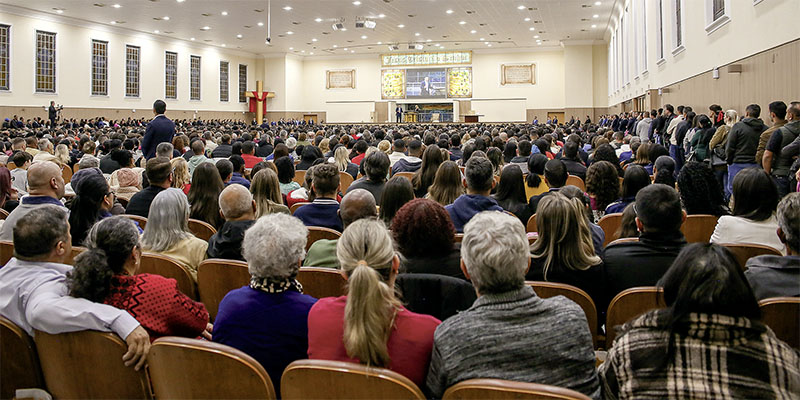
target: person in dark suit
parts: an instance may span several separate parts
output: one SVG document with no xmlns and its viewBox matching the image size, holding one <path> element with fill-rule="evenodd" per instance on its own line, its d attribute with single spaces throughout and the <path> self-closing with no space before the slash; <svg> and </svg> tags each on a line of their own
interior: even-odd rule
<svg viewBox="0 0 800 400">
<path fill-rule="evenodd" d="M 403 111 L 402 107 L 398 105 L 396 108 L 395 113 L 396 111 L 396 122 L 398 123 L 402 122 L 402 117 Z"/>
<path fill-rule="evenodd" d="M 157 145 L 163 142 L 171 142 L 175 134 L 175 123 L 169 119 L 164 115 L 166 111 L 166 103 L 161 100 L 156 100 L 153 107 L 153 111 L 156 116 L 148 124 L 142 142 L 142 152 L 146 160 L 155 157 Z"/>
<path fill-rule="evenodd" d="M 57 110 L 55 106 L 55 101 L 51 101 L 50 104 L 48 111 L 48 116 L 50 120 L 51 124 L 51 129 L 55 129 L 56 125 L 57 114 Z"/>
</svg>

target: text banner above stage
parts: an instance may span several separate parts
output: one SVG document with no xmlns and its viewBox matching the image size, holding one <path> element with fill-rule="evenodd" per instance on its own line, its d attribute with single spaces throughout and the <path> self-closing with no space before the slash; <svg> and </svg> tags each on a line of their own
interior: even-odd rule
<svg viewBox="0 0 800 400">
<path fill-rule="evenodd" d="M 388 54 L 381 55 L 382 67 L 410 66 L 452 65 L 471 64 L 472 55 L 472 51 L 455 51 L 451 52 L 410 53 Z"/>
</svg>

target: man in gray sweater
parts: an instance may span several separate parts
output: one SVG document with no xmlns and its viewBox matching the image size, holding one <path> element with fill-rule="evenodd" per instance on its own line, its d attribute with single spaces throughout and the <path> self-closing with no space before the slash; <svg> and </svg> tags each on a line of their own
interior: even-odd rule
<svg viewBox="0 0 800 400">
<path fill-rule="evenodd" d="M 600 389 L 590 331 L 584 312 L 577 304 L 561 296 L 545 299 L 539 297 L 523 281 L 531 259 L 524 227 L 518 219 L 502 212 L 486 211 L 476 215 L 466 224 L 461 250 L 462 270 L 475 286 L 478 298 L 471 308 L 444 321 L 435 331 L 433 351 L 426 384 L 430 397 L 440 398 L 448 387 L 467 379 L 490 378 L 554 385 L 574 390 L 596 399 L 600 399 Z"/>
</svg>

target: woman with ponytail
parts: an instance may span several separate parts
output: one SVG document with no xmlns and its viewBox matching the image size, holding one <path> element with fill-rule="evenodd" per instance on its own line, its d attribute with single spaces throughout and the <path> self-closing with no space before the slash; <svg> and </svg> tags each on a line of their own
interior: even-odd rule
<svg viewBox="0 0 800 400">
<path fill-rule="evenodd" d="M 434 332 L 440 321 L 430 316 L 413 313 L 405 309 L 395 295 L 393 287 L 399 266 L 399 259 L 394 250 L 390 234 L 383 222 L 373 219 L 361 219 L 349 225 L 337 243 L 337 256 L 343 274 L 348 281 L 348 292 L 346 296 L 320 299 L 311 309 L 308 320 L 308 358 L 362 363 L 371 366 L 391 369 L 405 376 L 421 387 L 424 383 L 430 359 Z"/>
<path fill-rule="evenodd" d="M 202 303 L 195 302 L 179 291 L 175 280 L 152 274 L 138 274 L 142 251 L 139 241 L 139 231 L 135 224 L 127 218 L 118 216 L 104 219 L 93 226 L 89 232 L 85 242 L 87 249 L 75 258 L 73 271 L 68 274 L 68 284 L 70 295 L 113 306 L 128 311 L 148 332 L 152 340 L 162 336 L 206 337 L 210 339 L 209 315 Z"/>
<path fill-rule="evenodd" d="M 74 188 L 76 194 L 70 204 L 70 213 L 69 220 L 73 246 L 82 246 L 89 230 L 98 220 L 111 216 L 110 211 L 114 204 L 114 195 L 110 190 L 109 186 L 105 178 L 99 172 L 90 175 L 78 181 Z"/>
</svg>

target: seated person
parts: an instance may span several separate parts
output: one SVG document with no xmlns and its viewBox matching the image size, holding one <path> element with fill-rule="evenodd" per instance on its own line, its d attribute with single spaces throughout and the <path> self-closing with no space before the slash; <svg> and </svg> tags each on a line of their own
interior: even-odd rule
<svg viewBox="0 0 800 400">
<path fill-rule="evenodd" d="M 415 172 L 421 168 L 422 162 L 421 158 L 423 153 L 422 142 L 419 140 L 412 140 L 408 146 L 408 155 L 404 156 L 392 164 L 391 171 L 393 175 L 400 172 Z"/>
<path fill-rule="evenodd" d="M 14 257 L 0 271 L 0 314 L 32 336 L 34 329 L 53 334 L 85 330 L 112 331 L 127 342 L 128 348 L 123 360 L 127 366 L 135 365 L 136 371 L 144 366 L 150 342 L 147 332 L 128 312 L 109 306 L 67 296 L 66 274 L 72 271 L 72 267 L 64 264 L 71 256 L 72 248 L 66 207 L 46 204 L 37 205 L 35 212 L 29 212 L 13 226 Z M 49 163 L 58 171 L 55 164 Z"/>
<path fill-rule="evenodd" d="M 188 159 L 188 170 L 190 175 L 192 175 L 195 168 L 201 164 L 209 162 L 214 162 L 205 156 L 205 146 L 202 140 L 194 140 L 191 144 L 191 152 L 192 156 Z"/>
<path fill-rule="evenodd" d="M 137 274 L 140 264 L 142 251 L 139 242 L 139 230 L 131 220 L 119 216 L 105 219 L 94 225 L 87 235 L 86 245 L 87 249 L 75 258 L 73 271 L 69 273 L 67 281 L 70 295 L 74 297 L 107 304 L 127 311 L 143 325 L 153 339 L 163 336 L 183 336 L 193 338 L 202 335 L 210 339 L 209 315 L 203 304 L 192 300 L 179 291 L 175 280 L 152 274 Z"/>
<path fill-rule="evenodd" d="M 232 184 L 239 184 L 249 189 L 251 183 L 244 177 L 245 171 L 245 162 L 241 155 L 232 155 L 229 159 L 232 164 L 233 170 L 230 180 L 226 182 L 226 186 Z"/>
<path fill-rule="evenodd" d="M 277 173 L 279 180 L 281 194 L 285 196 L 295 190 L 300 188 L 300 184 L 294 181 L 295 175 L 295 170 L 293 160 L 287 156 L 274 159 L 274 165 L 277 169 Z"/>
<path fill-rule="evenodd" d="M 800 392 L 800 354 L 780 340 L 760 320 L 759 305 L 740 267 L 730 252 L 716 244 L 694 243 L 685 247 L 658 284 L 662 287 L 667 308 L 650 311 L 624 324 L 599 371 L 607 398 L 753 398 L 791 398 Z"/>
<path fill-rule="evenodd" d="M 777 234 L 781 241 L 786 245 L 787 256 L 764 255 L 751 258 L 747 261 L 745 275 L 753 290 L 757 299 L 761 300 L 772 297 L 800 297 L 800 193 L 795 192 L 789 194 L 782 199 L 777 208 L 777 219 L 778 225 Z"/>
<path fill-rule="evenodd" d="M 336 199 L 340 184 L 340 177 L 339 172 L 335 165 L 331 164 L 321 164 L 314 167 L 313 171 L 312 190 L 315 195 L 315 197 L 311 204 L 304 205 L 300 207 L 295 211 L 294 216 L 299 219 L 307 226 L 325 227 L 339 231 L 343 230 L 342 223 L 338 213 L 340 206 Z"/>
<path fill-rule="evenodd" d="M 478 298 L 470 309 L 449 318 L 436 329 L 433 352 L 426 382 L 430 397 L 439 399 L 447 388 L 467 379 L 488 378 L 530 382 L 558 386 L 574 390 L 596 399 L 601 398 L 591 334 L 584 312 L 577 304 L 560 296 L 544 299 L 537 296 L 533 289 L 525 284 L 525 272 L 529 266 L 529 248 L 524 227 L 517 218 L 501 212 L 482 212 L 470 220 L 466 227 L 461 249 L 463 271 L 474 285 Z"/>
<path fill-rule="evenodd" d="M 7 241 L 13 241 L 13 230 L 17 222 L 30 212 L 36 210 L 46 205 L 54 205 L 58 207 L 65 207 L 59 200 L 64 197 L 65 189 L 65 184 L 60 170 L 56 164 L 49 162 L 44 162 L 31 165 L 27 175 L 28 179 L 29 195 L 21 198 L 20 203 L 6 218 L 0 229 L 0 240 Z"/>
<path fill-rule="evenodd" d="M 242 241 L 246 231 L 252 226 L 255 221 L 256 204 L 250 192 L 241 185 L 231 185 L 224 189 L 219 196 L 220 215 L 226 220 L 223 225 L 209 240 L 206 253 L 208 258 L 216 258 L 238 260 L 244 261 L 241 251 Z"/>
<path fill-rule="evenodd" d="M 147 218 L 149 217 L 150 206 L 157 194 L 166 189 L 171 187 L 172 183 L 172 169 L 170 159 L 165 157 L 158 157 L 147 160 L 145 175 L 149 183 L 147 187 L 132 196 L 126 207 L 125 214 L 136 215 Z"/>
<path fill-rule="evenodd" d="M 465 170 L 465 185 L 467 189 L 467 193 L 458 197 L 454 203 L 445 207 L 449 214 L 457 233 L 462 232 L 465 225 L 473 216 L 483 211 L 503 211 L 494 198 L 490 197 L 490 192 L 495 186 L 493 163 L 485 157 L 471 157 L 467 163 Z"/>
<path fill-rule="evenodd" d="M 28 185 L 28 174 L 27 170 L 31 166 L 31 162 L 33 158 L 29 153 L 22 151 L 13 154 L 13 156 L 9 159 L 18 167 L 10 171 L 12 181 L 12 185 L 17 191 L 21 197 L 29 192 Z"/>
<path fill-rule="evenodd" d="M 241 156 L 244 162 L 244 166 L 248 169 L 252 169 L 257 163 L 264 161 L 262 157 L 257 157 L 255 154 L 255 143 L 249 140 L 242 143 L 242 152 Z"/>
<path fill-rule="evenodd" d="M 662 184 L 651 184 L 639 191 L 635 203 L 636 224 L 640 233 L 638 241 L 614 244 L 606 247 L 603 258 L 606 280 L 606 301 L 597 304 L 597 309 L 606 309 L 610 300 L 623 290 L 634 287 L 655 285 L 668 269 L 687 242 L 679 229 L 687 216 L 681 207 L 680 197 L 675 189 Z"/>
<path fill-rule="evenodd" d="M 269 374 L 276 392 L 280 392 L 280 379 L 284 369 L 293 361 L 306 358 L 308 346 L 308 313 L 316 299 L 302 293 L 302 287 L 295 279 L 304 254 L 308 231 L 297 219 L 285 214 L 275 213 L 260 218 L 245 234 L 242 249 L 251 277 L 249 285 L 230 291 L 221 301 L 215 321 L 213 340 L 238 349 L 255 358 Z"/>
<path fill-rule="evenodd" d="M 586 174 L 587 168 L 578 155 L 578 149 L 579 143 L 570 140 L 565 143 L 561 160 L 565 165 L 569 175 L 573 175 L 578 177 L 585 181 L 586 181 Z"/>
<path fill-rule="evenodd" d="M 70 206 L 70 233 L 72 237 L 73 246 L 81 246 L 86 238 L 89 230 L 97 221 L 111 216 L 110 211 L 114 204 L 114 195 L 110 190 L 109 186 L 105 178 L 100 173 L 95 174 L 91 174 L 80 180 L 76 185 L 76 196 L 71 199 Z"/>
<path fill-rule="evenodd" d="M 357 189 L 364 189 L 373 194 L 376 204 L 380 204 L 382 199 L 382 194 L 389 170 L 389 157 L 384 153 L 379 151 L 375 151 L 365 158 L 362 164 L 366 175 L 352 183 L 347 192 Z"/>
<path fill-rule="evenodd" d="M 528 221 L 533 214 L 529 207 L 528 198 L 526 195 L 522 172 L 518 165 L 510 165 L 503 168 L 500 177 L 496 193 L 492 196 L 504 210 L 512 213 L 518 217 L 523 224 L 527 224 Z"/>
<path fill-rule="evenodd" d="M 608 205 L 605 210 L 605 215 L 616 213 L 622 213 L 627 206 L 635 201 L 636 194 L 644 187 L 651 183 L 650 177 L 644 169 L 644 168 L 638 165 L 632 165 L 625 169 L 624 176 L 622 183 L 621 194 L 621 198 Z"/>
<path fill-rule="evenodd" d="M 455 229 L 446 210 L 440 204 L 428 199 L 414 199 L 400 208 L 394 218 L 391 225 L 391 231 L 401 257 L 400 273 L 420 273 L 444 275 L 467 280 L 460 268 L 460 255 L 454 246 L 455 238 Z"/>
<path fill-rule="evenodd" d="M 534 215 L 536 214 L 539 201 L 543 198 L 551 194 L 560 190 L 566 183 L 568 176 L 566 165 L 561 160 L 555 159 L 547 161 L 544 168 L 544 182 L 548 190 L 538 195 L 530 197 L 529 202 L 529 206 Z"/>
<path fill-rule="evenodd" d="M 364 218 L 373 218 L 377 216 L 377 211 L 374 199 L 371 193 L 363 189 L 357 189 L 347 193 L 342 200 L 339 210 L 339 215 L 345 230 L 351 223 Z M 339 268 L 339 264 L 336 254 L 337 239 L 321 239 L 314 242 L 308 250 L 303 266 Z"/>
<path fill-rule="evenodd" d="M 419 386 L 423 386 L 433 343 L 433 334 L 440 321 L 430 316 L 413 313 L 404 308 L 395 295 L 394 286 L 399 267 L 399 259 L 395 254 L 391 237 L 383 222 L 376 219 L 361 219 L 350 224 L 337 243 L 337 256 L 343 273 L 348 280 L 347 295 L 336 298 L 321 298 L 311 309 L 308 316 L 308 358 L 352 362 L 390 369 L 403 375 Z"/>
</svg>

